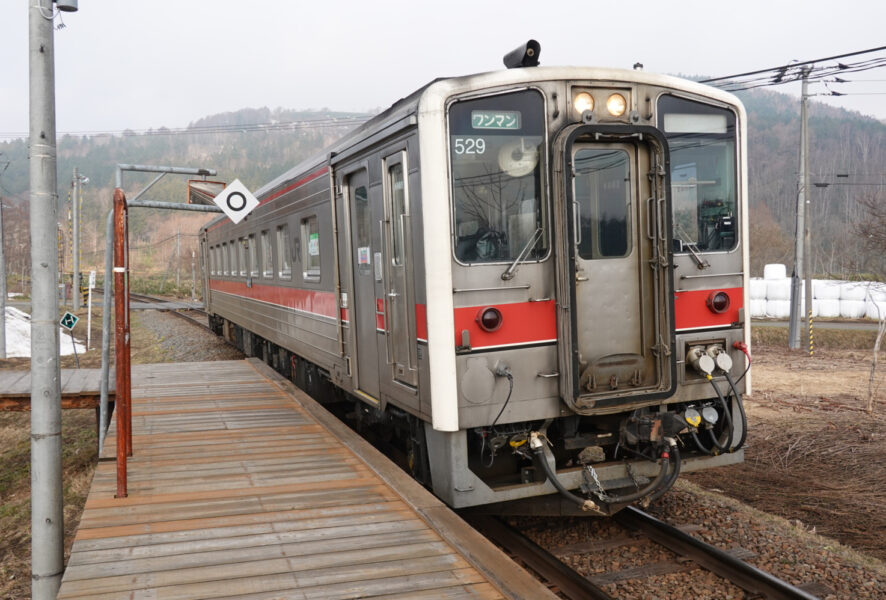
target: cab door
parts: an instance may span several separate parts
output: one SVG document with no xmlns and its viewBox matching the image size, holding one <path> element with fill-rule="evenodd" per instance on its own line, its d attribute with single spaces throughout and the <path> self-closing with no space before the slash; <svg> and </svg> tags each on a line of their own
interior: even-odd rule
<svg viewBox="0 0 886 600">
<path fill-rule="evenodd" d="M 560 241 L 569 264 L 560 271 L 559 293 L 571 295 L 569 317 L 561 326 L 561 357 L 569 363 L 566 400 L 579 412 L 670 395 L 674 390 L 673 315 L 672 277 L 669 265 L 668 188 L 665 184 L 665 145 L 653 144 L 634 134 L 581 136 L 577 129 L 561 155 L 567 162 L 563 184 L 565 215 L 559 220 L 565 227 Z"/>
</svg>

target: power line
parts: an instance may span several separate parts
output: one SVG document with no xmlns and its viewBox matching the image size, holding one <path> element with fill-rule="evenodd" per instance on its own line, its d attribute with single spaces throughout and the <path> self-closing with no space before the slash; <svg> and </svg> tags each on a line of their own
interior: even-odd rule
<svg viewBox="0 0 886 600">
<path fill-rule="evenodd" d="M 766 73 L 801 66 L 809 65 L 822 62 L 884 50 L 886 50 L 886 46 L 882 46 L 875 48 L 822 58 L 803 62 L 791 63 L 777 67 L 773 67 L 765 69 L 727 76 L 702 80 L 701 83 L 708 83 L 741 77 Z"/>
<path fill-rule="evenodd" d="M 94 137 L 107 136 L 162 136 L 228 133 L 292 131 L 325 128 L 352 126 L 361 124 L 372 117 L 366 116 L 356 116 L 354 117 L 332 118 L 309 120 L 259 123 L 245 124 L 234 124 L 211 126 L 175 128 L 145 129 L 102 130 L 73 131 L 59 132 L 59 135 L 86 136 Z M 0 132 L 0 139 L 6 139 L 26 137 L 28 133 L 18 132 Z"/>
</svg>

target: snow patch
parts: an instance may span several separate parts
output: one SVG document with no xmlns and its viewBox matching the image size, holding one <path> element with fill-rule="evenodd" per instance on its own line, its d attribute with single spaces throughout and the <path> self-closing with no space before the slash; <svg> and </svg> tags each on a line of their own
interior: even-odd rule
<svg viewBox="0 0 886 600">
<path fill-rule="evenodd" d="M 31 326 L 30 315 L 14 307 L 6 306 L 6 347 L 7 357 L 30 357 L 31 347 Z M 70 333 L 60 328 L 60 355 L 70 355 L 74 353 Z M 77 343 L 76 346 L 77 354 L 85 353 L 85 345 Z"/>
</svg>

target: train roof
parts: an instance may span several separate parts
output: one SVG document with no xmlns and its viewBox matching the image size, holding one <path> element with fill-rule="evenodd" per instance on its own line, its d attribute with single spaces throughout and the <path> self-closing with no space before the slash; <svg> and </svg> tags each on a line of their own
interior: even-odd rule
<svg viewBox="0 0 886 600">
<path fill-rule="evenodd" d="M 439 103 L 452 94 L 468 92 L 472 90 L 559 80 L 587 80 L 654 85 L 703 96 L 735 106 L 744 117 L 744 107 L 734 95 L 716 88 L 678 77 L 635 70 L 592 67 L 554 66 L 519 68 L 487 72 L 463 76 L 438 78 L 428 83 L 352 130 L 343 137 L 316 155 L 296 165 L 255 191 L 254 195 L 260 200 L 299 178 L 315 171 L 329 161 L 331 157 L 344 151 L 373 134 L 381 131 L 417 113 L 422 100 Z M 225 216 L 221 215 L 205 225 L 204 229 L 209 227 Z"/>
</svg>

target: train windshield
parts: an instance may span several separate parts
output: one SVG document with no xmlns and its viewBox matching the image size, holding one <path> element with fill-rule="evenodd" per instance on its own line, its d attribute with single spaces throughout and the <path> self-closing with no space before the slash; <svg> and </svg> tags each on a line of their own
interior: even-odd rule
<svg viewBox="0 0 886 600">
<path fill-rule="evenodd" d="M 526 250 L 523 260 L 539 260 L 547 254 L 547 229 L 545 225 L 542 176 L 544 132 L 544 102 L 540 93 L 533 91 L 512 93 L 457 102 L 449 110 L 450 157 L 452 168 L 452 194 L 454 209 L 455 254 L 458 261 L 465 263 L 511 262 Z"/>
<path fill-rule="evenodd" d="M 673 218 L 675 252 L 722 251 L 734 249 L 737 243 L 736 126 L 735 114 L 730 110 L 664 94 L 658 101 L 659 126 L 664 132 L 669 144 L 670 153 Z"/>
</svg>

